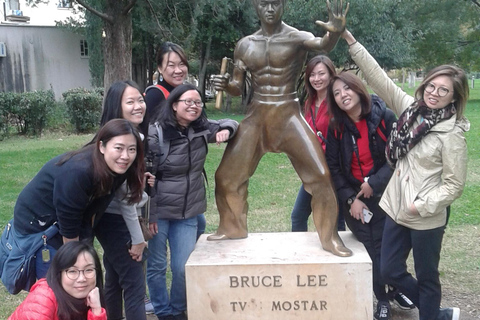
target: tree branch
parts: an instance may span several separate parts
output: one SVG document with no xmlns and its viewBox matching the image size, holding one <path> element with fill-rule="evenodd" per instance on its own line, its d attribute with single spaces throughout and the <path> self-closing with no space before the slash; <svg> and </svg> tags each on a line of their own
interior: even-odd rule
<svg viewBox="0 0 480 320">
<path fill-rule="evenodd" d="M 87 10 L 96 15 L 102 19 L 107 21 L 108 23 L 113 24 L 114 21 L 112 17 L 104 13 L 98 11 L 94 8 L 89 5 L 83 0 L 73 0 L 76 2 Z"/>
<path fill-rule="evenodd" d="M 130 10 L 132 9 L 135 4 L 137 0 L 131 0 L 125 7 L 122 12 L 123 15 L 127 15 Z"/>
<path fill-rule="evenodd" d="M 480 2 L 477 0 L 472 0 L 473 3 L 479 7 L 480 7 Z"/>
<path fill-rule="evenodd" d="M 157 15 L 150 1 L 151 0 L 146 0 L 153 15 L 161 32 L 163 36 L 163 38 L 167 38 L 167 34 L 160 23 Z"/>
</svg>

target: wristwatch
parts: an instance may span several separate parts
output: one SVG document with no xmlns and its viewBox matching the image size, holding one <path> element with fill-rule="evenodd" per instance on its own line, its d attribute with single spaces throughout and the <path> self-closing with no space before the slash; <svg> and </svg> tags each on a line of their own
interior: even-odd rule
<svg viewBox="0 0 480 320">
<path fill-rule="evenodd" d="M 347 199 L 347 203 L 350 207 L 352 205 L 356 198 L 357 197 L 354 196 L 350 197 Z"/>
</svg>

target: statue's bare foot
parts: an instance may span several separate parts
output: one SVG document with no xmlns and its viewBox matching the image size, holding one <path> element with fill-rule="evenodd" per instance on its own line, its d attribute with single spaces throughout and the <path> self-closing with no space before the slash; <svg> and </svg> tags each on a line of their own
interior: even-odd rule
<svg viewBox="0 0 480 320">
<path fill-rule="evenodd" d="M 220 233 L 217 231 L 216 233 L 208 236 L 207 239 L 207 240 L 212 241 L 220 240 L 239 239 L 247 238 L 248 234 L 249 233 L 243 232 L 237 232 L 236 234 L 229 236 L 228 235 L 224 233 Z"/>
<path fill-rule="evenodd" d="M 215 233 L 216 234 L 212 234 L 207 237 L 207 240 L 211 241 L 220 240 L 226 240 L 230 239 L 227 235 L 223 234 L 219 234 Z"/>
<path fill-rule="evenodd" d="M 328 251 L 334 254 L 335 255 L 342 257 L 347 257 L 352 256 L 353 252 L 342 244 L 344 243 L 341 244 L 333 242 L 329 242 L 331 243 L 323 244 L 322 245 L 324 249 L 324 250 Z"/>
</svg>

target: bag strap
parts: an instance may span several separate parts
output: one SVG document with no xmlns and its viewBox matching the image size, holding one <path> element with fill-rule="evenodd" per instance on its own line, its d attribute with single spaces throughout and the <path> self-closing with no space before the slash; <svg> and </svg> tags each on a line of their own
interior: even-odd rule
<svg viewBox="0 0 480 320">
<path fill-rule="evenodd" d="M 160 153 L 158 165 L 159 165 L 163 164 L 167 157 L 169 153 L 170 145 L 170 140 L 164 141 L 163 134 L 163 130 L 159 123 L 155 121 L 155 126 L 157 131 L 159 147 L 160 147 Z"/>
<path fill-rule="evenodd" d="M 167 99 L 170 93 L 166 88 L 158 84 L 156 85 L 152 85 L 146 88 L 145 90 L 145 94 L 146 94 L 148 90 L 152 89 L 152 88 L 160 90 L 163 94 L 165 98 L 166 99 Z"/>
</svg>

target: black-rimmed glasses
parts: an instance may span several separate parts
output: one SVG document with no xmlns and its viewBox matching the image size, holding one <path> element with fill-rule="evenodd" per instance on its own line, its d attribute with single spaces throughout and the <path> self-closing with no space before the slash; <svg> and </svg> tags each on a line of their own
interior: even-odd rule
<svg viewBox="0 0 480 320">
<path fill-rule="evenodd" d="M 446 88 L 442 87 L 438 87 L 437 93 L 439 97 L 444 97 L 451 91 Z M 428 93 L 433 93 L 437 89 L 434 84 L 430 83 L 426 84 L 426 85 L 424 90 Z"/>
<path fill-rule="evenodd" d="M 202 108 L 204 105 L 204 103 L 200 100 L 182 99 L 184 100 L 177 100 L 180 101 L 184 101 L 187 106 L 191 106 L 196 105 L 198 107 Z"/>
<path fill-rule="evenodd" d="M 70 280 L 77 280 L 79 277 L 81 272 L 82 274 L 83 272 L 84 277 L 88 279 L 94 278 L 96 275 L 96 269 L 92 267 L 83 270 L 73 269 L 69 269 L 65 270 L 65 272 L 67 276 Z"/>
</svg>

